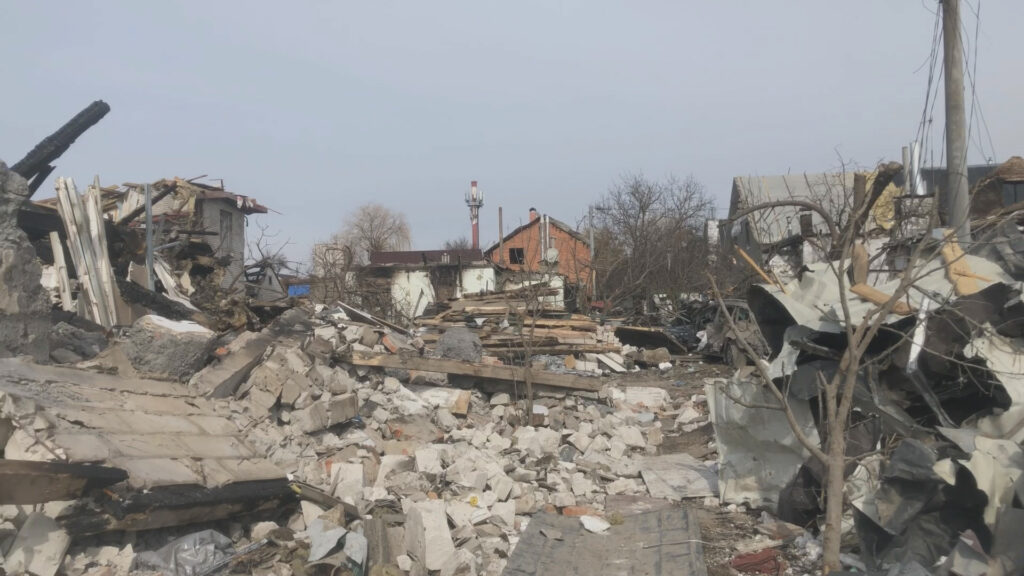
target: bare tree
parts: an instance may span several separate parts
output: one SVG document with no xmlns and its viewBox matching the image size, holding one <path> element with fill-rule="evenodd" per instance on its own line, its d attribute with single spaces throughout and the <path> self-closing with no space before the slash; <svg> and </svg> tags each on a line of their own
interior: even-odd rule
<svg viewBox="0 0 1024 576">
<path fill-rule="evenodd" d="M 671 177 L 663 181 L 650 180 L 639 174 L 624 176 L 620 182 L 613 186 L 596 207 L 594 238 L 596 258 L 593 266 L 598 270 L 598 296 L 614 303 L 630 299 L 641 303 L 650 293 L 665 292 L 675 295 L 704 286 L 702 271 L 707 268 L 708 250 L 703 228 L 704 222 L 713 212 L 713 204 L 703 185 L 692 177 L 681 180 Z"/>
<path fill-rule="evenodd" d="M 894 332 L 885 328 L 889 314 L 901 309 L 903 314 L 909 313 L 908 296 L 921 278 L 953 266 L 957 260 L 942 256 L 956 239 L 954 231 L 947 231 L 941 239 L 933 240 L 927 237 L 917 242 L 892 294 L 882 294 L 868 313 L 855 315 L 851 310 L 849 275 L 853 272 L 853 284 L 865 282 L 866 268 L 858 265 L 863 223 L 884 188 L 902 168 L 898 163 L 880 165 L 870 190 L 860 184 L 861 190 L 847 196 L 852 202 L 843 224 L 839 225 L 828 210 L 816 202 L 794 199 L 772 201 L 752 206 L 737 213 L 733 220 L 758 212 L 786 206 L 812 211 L 821 219 L 828 231 L 818 248 L 825 254 L 828 267 L 838 283 L 840 315 L 844 348 L 835 351 L 836 369 L 831 375 L 820 371 L 816 374 L 823 431 L 823 446 L 813 441 L 804 433 L 791 408 L 787 381 L 777 383 L 770 374 L 767 363 L 759 359 L 749 344 L 741 339 L 739 343 L 754 361 L 755 369 L 777 404 L 756 407 L 782 411 L 797 439 L 812 456 L 825 467 L 824 490 L 825 526 L 823 532 L 823 560 L 825 573 L 840 569 L 841 522 L 844 504 L 844 485 L 847 466 L 847 434 L 852 424 L 851 414 L 859 375 L 888 362 L 888 354 L 868 353 L 869 348 L 879 331 Z M 721 304 L 721 296 L 713 278 L 708 277 Z M 931 229 L 937 222 L 937 214 L 932 213 Z M 734 402 L 743 404 L 742 400 L 730 396 Z"/>
<path fill-rule="evenodd" d="M 361 206 L 346 217 L 342 229 L 332 237 L 332 243 L 338 246 L 349 246 L 355 263 L 366 264 L 371 252 L 409 249 L 411 245 L 411 231 L 404 214 L 375 203 L 369 203 Z"/>
<path fill-rule="evenodd" d="M 466 250 L 472 248 L 472 242 L 465 236 L 461 236 L 456 238 L 445 241 L 443 245 L 443 250 Z"/>
</svg>

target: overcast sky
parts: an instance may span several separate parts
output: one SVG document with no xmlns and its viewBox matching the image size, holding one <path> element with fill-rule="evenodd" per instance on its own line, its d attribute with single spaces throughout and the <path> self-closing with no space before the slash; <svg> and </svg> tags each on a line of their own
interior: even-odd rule
<svg viewBox="0 0 1024 576">
<path fill-rule="evenodd" d="M 82 186 L 97 174 L 105 184 L 207 175 L 224 180 L 229 190 L 255 197 L 275 211 L 265 221 L 290 242 L 289 257 L 307 260 L 311 243 L 329 236 L 353 207 L 371 200 L 406 213 L 417 249 L 439 248 L 444 240 L 470 234 L 464 195 L 475 178 L 486 195 L 480 234 L 485 245 L 497 238 L 497 206 L 505 206 L 506 228 L 520 223 L 530 206 L 572 223 L 622 174 L 639 171 L 653 178 L 693 174 L 714 196 L 724 217 L 732 176 L 827 171 L 844 159 L 871 166 L 881 159 L 899 160 L 900 148 L 916 135 L 924 104 L 936 5 L 934 0 L 789 1 L 785 2 L 634 1 L 400 2 L 281 1 L 121 2 L 5 2 L 0 47 L 0 158 L 10 164 L 94 99 L 106 100 L 113 111 L 72 146 L 38 196 L 52 196 L 52 177 L 73 176 Z M 983 0 L 976 76 L 979 99 L 991 133 L 970 148 L 971 163 L 1024 153 L 1023 1 Z M 941 149 L 942 101 L 936 108 L 932 146 Z M 963 11 L 973 45 L 976 0 Z"/>
</svg>

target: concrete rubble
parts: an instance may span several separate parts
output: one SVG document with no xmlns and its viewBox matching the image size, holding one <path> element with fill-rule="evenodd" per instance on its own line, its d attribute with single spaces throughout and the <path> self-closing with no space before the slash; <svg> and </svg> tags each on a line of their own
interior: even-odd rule
<svg viewBox="0 0 1024 576">
<path fill-rule="evenodd" d="M 217 546 L 217 561 L 258 554 L 247 545 L 276 552 L 260 561 L 261 573 L 289 574 L 294 562 L 359 572 L 380 565 L 397 574 L 501 574 L 531 516 L 541 512 L 580 516 L 588 529 L 613 534 L 617 526 L 607 520 L 607 497 L 649 497 L 652 491 L 644 477 L 645 459 L 660 452 L 656 444 L 685 409 L 703 410 L 690 396 L 670 395 L 663 387 L 619 386 L 603 380 L 595 393 L 553 389 L 536 397 L 534 417 L 527 422 L 523 397 L 507 390 L 494 390 L 497 382 L 470 378 L 468 390 L 441 387 L 418 374 L 356 366 L 346 362 L 351 349 L 365 341 L 365 331 L 338 308 L 293 309 L 259 333 L 242 332 L 216 352 L 207 332 L 152 317 L 144 325 L 176 343 L 163 349 L 163 359 L 178 353 L 184 360 L 205 352 L 210 363 L 180 383 L 188 371 L 162 373 L 169 381 L 117 377 L 81 369 L 49 367 L 9 359 L 0 372 L 5 418 L 16 424 L 6 439 L 5 458 L 96 463 L 127 470 L 127 480 L 105 490 L 117 496 L 125 512 L 145 510 L 143 519 L 104 515 L 111 496 L 93 490 L 64 507 L 29 517 L 14 515 L 6 541 L 8 570 L 26 563 L 29 535 L 41 521 L 54 528 L 31 538 L 55 557 L 45 569 L 71 574 L 120 573 L 146 550 L 155 552 L 176 538 L 209 526 L 234 547 Z M 104 535 L 139 533 L 139 539 L 120 543 Z M 134 346 L 135 328 L 112 349 Z M 154 495 L 175 493 L 180 501 L 171 507 Z M 183 335 L 198 336 L 187 347 L 179 342 Z M 715 462 L 700 463 L 713 478 Z M 43 380 L 50 383 L 44 396 L 37 387 Z M 206 506 L 204 513 L 193 513 L 189 506 Z"/>
</svg>

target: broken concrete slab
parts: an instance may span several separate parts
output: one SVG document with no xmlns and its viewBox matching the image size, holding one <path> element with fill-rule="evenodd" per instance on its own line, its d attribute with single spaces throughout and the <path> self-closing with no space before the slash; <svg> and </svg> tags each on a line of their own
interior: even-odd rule
<svg viewBox="0 0 1024 576">
<path fill-rule="evenodd" d="M 19 531 L 4 560 L 4 569 L 9 573 L 27 573 L 39 576 L 54 576 L 61 567 L 71 541 L 70 537 L 55 520 L 40 512 L 31 513 Z"/>
<path fill-rule="evenodd" d="M 685 453 L 646 457 L 640 460 L 639 467 L 640 473 L 652 497 L 676 501 L 686 498 L 695 498 L 718 495 L 718 476 L 702 462 Z"/>
<path fill-rule="evenodd" d="M 217 398 L 231 397 L 263 357 L 272 340 L 269 336 L 261 333 L 247 331 L 238 336 L 226 347 L 227 353 L 195 374 L 190 381 L 190 386 L 197 394 Z"/>
<path fill-rule="evenodd" d="M 125 355 L 140 375 L 157 378 L 165 378 L 182 381 L 186 380 L 203 367 L 211 350 L 215 336 L 214 332 L 194 322 L 170 320 L 156 315 L 147 315 L 136 320 L 127 334 L 124 344 Z"/>
</svg>

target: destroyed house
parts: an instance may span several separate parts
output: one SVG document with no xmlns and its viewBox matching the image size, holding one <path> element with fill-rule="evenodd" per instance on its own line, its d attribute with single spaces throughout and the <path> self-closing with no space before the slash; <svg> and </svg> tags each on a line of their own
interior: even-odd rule
<svg viewBox="0 0 1024 576">
<path fill-rule="evenodd" d="M 590 244 L 586 238 L 566 223 L 546 215 L 540 215 L 535 209 L 531 209 L 529 221 L 515 229 L 485 251 L 486 258 L 499 267 L 512 286 L 515 276 L 554 273 L 560 277 L 565 287 L 565 301 L 575 300 L 577 293 L 589 293 L 592 277 Z"/>
<path fill-rule="evenodd" d="M 479 249 L 379 251 L 370 253 L 369 263 L 359 271 L 361 285 L 380 294 L 389 295 L 395 319 L 411 319 L 420 315 L 430 305 L 436 302 L 460 297 L 464 294 L 491 291 L 495 289 L 495 271 L 491 263 L 487 262 Z"/>
<path fill-rule="evenodd" d="M 853 188 L 854 173 L 791 174 L 776 176 L 759 176 L 737 177 L 733 179 L 729 210 L 730 219 L 744 209 L 768 202 L 784 200 L 803 200 L 818 203 L 826 209 L 846 206 L 846 196 Z M 819 215 L 808 212 L 802 212 L 800 208 L 792 206 L 774 208 L 750 215 L 747 220 L 756 239 L 762 245 L 777 243 L 801 234 L 801 214 L 806 214 L 803 230 L 807 228 L 806 218 L 811 218 L 810 225 L 816 229 L 825 226 Z"/>
<path fill-rule="evenodd" d="M 819 242 L 827 236 L 826 224 L 818 213 L 795 206 L 777 206 L 749 214 L 732 226 L 719 231 L 730 236 L 719 240 L 726 246 L 734 245 L 740 247 L 760 265 L 764 265 L 783 278 L 790 279 L 801 266 L 823 260 L 821 251 L 802 240 L 815 236 Z M 758 205 L 776 201 L 797 200 L 815 203 L 827 211 L 840 227 L 852 213 L 855 172 L 828 173 L 737 177 L 733 179 L 729 210 L 730 221 L 742 211 Z M 890 183 L 874 205 L 866 221 L 866 228 L 871 236 L 872 231 L 887 231 L 893 226 L 895 198 L 900 192 L 898 187 Z M 869 190 L 876 173 L 867 173 L 866 185 Z"/>
<path fill-rule="evenodd" d="M 151 185 L 152 209 L 155 236 L 161 245 L 174 241 L 182 245 L 206 245 L 210 255 L 225 264 L 225 270 L 221 284 L 225 289 L 232 284 L 242 286 L 246 239 L 246 219 L 248 215 L 268 213 L 268 209 L 250 197 L 229 192 L 223 188 L 177 178 L 161 180 Z M 112 222 L 129 222 L 130 227 L 145 228 L 145 221 L 140 212 L 145 210 L 145 185 L 130 183 L 119 186 L 101 188 L 101 209 Z M 57 197 L 36 201 L 39 206 L 56 209 Z"/>
</svg>

